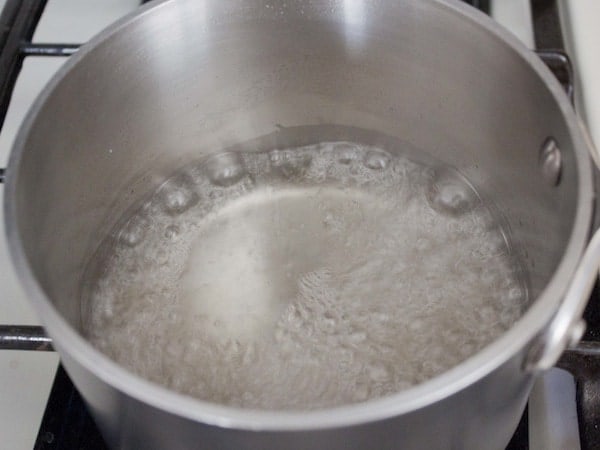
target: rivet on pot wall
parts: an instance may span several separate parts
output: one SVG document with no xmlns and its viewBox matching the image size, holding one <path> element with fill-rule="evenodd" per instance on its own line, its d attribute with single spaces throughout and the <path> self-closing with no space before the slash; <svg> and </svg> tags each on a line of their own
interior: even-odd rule
<svg viewBox="0 0 600 450">
<path fill-rule="evenodd" d="M 555 186 L 559 184 L 561 179 L 562 159 L 561 151 L 556 142 L 553 138 L 549 137 L 544 142 L 541 148 L 539 159 L 539 164 L 543 175 L 546 180 L 551 186 Z"/>
</svg>

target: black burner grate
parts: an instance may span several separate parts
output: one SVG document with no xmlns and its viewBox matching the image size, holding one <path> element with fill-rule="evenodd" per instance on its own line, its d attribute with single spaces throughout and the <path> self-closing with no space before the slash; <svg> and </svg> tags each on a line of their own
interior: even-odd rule
<svg viewBox="0 0 600 450">
<path fill-rule="evenodd" d="M 108 449 L 87 409 L 80 395 L 73 385 L 63 368 L 59 365 L 36 441 L 33 450 L 104 450 Z"/>
<path fill-rule="evenodd" d="M 490 0 L 462 0 L 465 2 L 479 9 L 484 12 L 489 14 L 490 12 Z"/>
</svg>

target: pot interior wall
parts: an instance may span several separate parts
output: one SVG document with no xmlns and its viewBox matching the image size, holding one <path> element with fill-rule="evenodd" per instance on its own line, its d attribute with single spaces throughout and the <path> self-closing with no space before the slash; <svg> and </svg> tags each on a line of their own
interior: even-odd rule
<svg viewBox="0 0 600 450">
<path fill-rule="evenodd" d="M 423 152 L 460 170 L 503 212 L 510 226 L 511 238 L 522 250 L 533 298 L 541 291 L 559 263 L 570 234 L 577 201 L 578 174 L 569 133 L 551 93 L 528 64 L 497 37 L 450 7 L 433 1 L 288 1 L 284 7 L 257 0 L 198 1 L 180 0 L 165 3 L 125 23 L 79 57 L 45 99 L 27 135 L 20 163 L 9 169 L 17 171 L 17 220 L 26 255 L 40 284 L 60 312 L 77 328 L 80 319 L 79 284 L 87 260 L 124 210 L 187 161 L 235 146 L 258 149 L 344 138 Z M 564 165 L 560 186 L 551 187 L 544 181 L 537 163 L 541 144 L 552 135 L 562 148 Z"/>
</svg>

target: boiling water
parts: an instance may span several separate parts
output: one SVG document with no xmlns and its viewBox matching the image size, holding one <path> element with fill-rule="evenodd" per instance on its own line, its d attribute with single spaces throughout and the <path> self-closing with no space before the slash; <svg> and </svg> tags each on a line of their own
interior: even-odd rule
<svg viewBox="0 0 600 450">
<path fill-rule="evenodd" d="M 218 403 L 258 409 L 313 409 L 358 402 L 394 393 L 428 379 L 458 364 L 497 337 L 521 316 L 527 293 L 518 279 L 516 267 L 498 223 L 467 182 L 451 169 L 423 165 L 373 147 L 337 142 L 267 153 L 224 153 L 185 168 L 172 177 L 107 240 L 94 266 L 103 268 L 100 275 L 85 280 L 89 313 L 85 331 L 95 346 L 131 371 L 179 392 Z"/>
</svg>

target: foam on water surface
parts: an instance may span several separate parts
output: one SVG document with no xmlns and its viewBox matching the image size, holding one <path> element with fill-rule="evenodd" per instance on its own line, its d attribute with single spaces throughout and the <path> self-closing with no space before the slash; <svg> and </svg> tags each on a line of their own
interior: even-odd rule
<svg viewBox="0 0 600 450">
<path fill-rule="evenodd" d="M 84 280 L 89 312 L 85 330 L 92 343 L 114 360 L 139 375 L 183 393 L 222 404 L 269 410 L 307 410 L 353 403 L 394 393 L 429 379 L 460 363 L 497 337 L 519 318 L 526 303 L 526 291 L 517 276 L 518 269 L 504 238 L 503 230 L 466 180 L 451 169 L 424 165 L 380 149 L 346 142 L 335 142 L 261 153 L 224 153 L 184 168 L 172 177 L 105 242 L 101 276 Z"/>
</svg>

